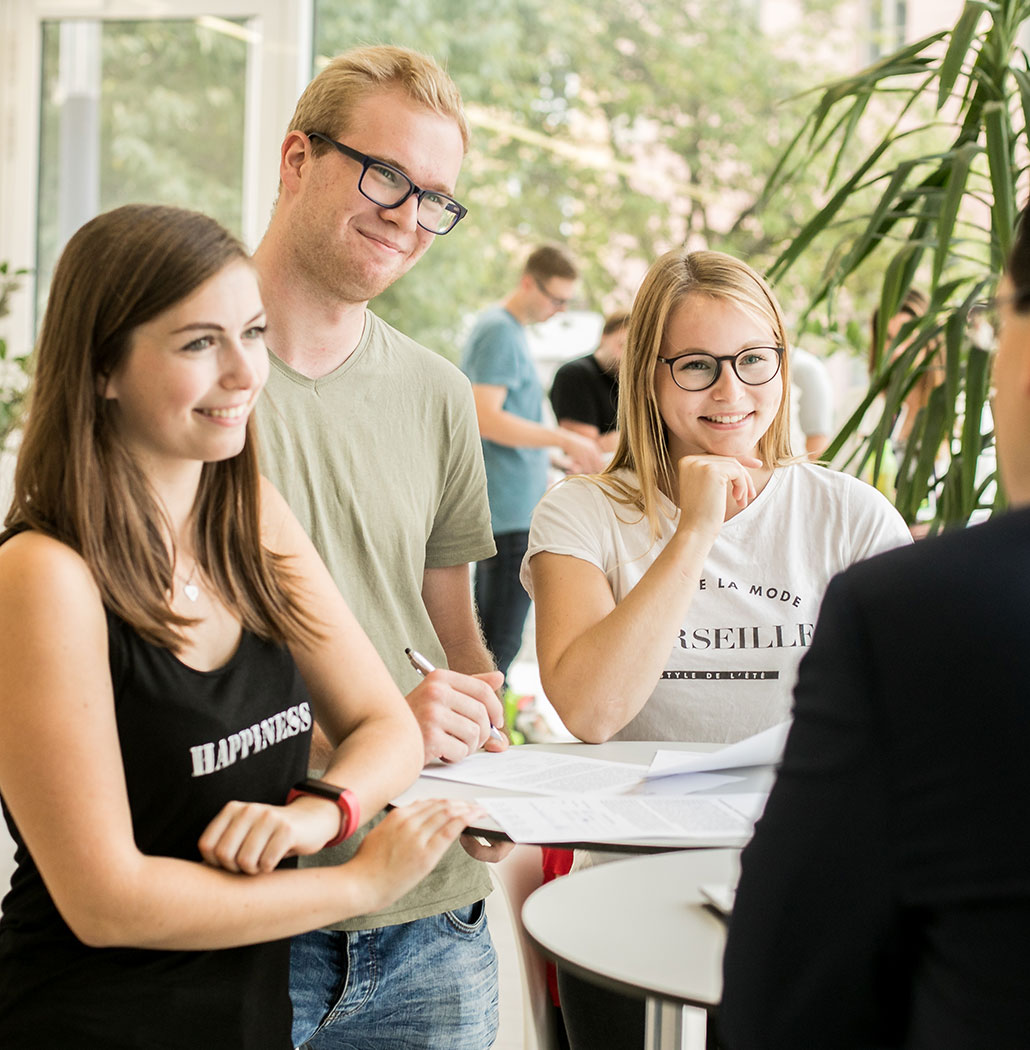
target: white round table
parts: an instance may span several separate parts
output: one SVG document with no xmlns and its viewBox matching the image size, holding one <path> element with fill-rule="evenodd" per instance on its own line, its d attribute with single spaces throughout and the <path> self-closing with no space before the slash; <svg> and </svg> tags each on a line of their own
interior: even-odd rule
<svg viewBox="0 0 1030 1050">
<path fill-rule="evenodd" d="M 704 1048 L 705 1017 L 702 1008 L 719 1004 L 722 986 L 721 966 L 726 934 L 725 922 L 705 905 L 698 887 L 705 884 L 735 884 L 739 876 L 739 849 L 704 849 L 637 857 L 601 865 L 549 883 L 530 895 L 521 915 L 528 934 L 542 952 L 579 977 L 619 991 L 648 998 L 648 1048 Z"/>
</svg>

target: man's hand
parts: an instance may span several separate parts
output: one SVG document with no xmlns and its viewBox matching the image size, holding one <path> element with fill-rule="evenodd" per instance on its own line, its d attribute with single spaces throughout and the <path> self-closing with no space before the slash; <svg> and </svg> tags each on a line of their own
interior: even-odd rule
<svg viewBox="0 0 1030 1050">
<path fill-rule="evenodd" d="M 559 428 L 561 437 L 560 447 L 569 459 L 572 473 L 595 473 L 602 470 L 606 461 L 606 457 L 602 452 L 596 439 L 590 438 L 563 428 Z"/>
<path fill-rule="evenodd" d="M 447 762 L 457 762 L 483 747 L 491 751 L 502 751 L 509 746 L 503 732 L 504 712 L 496 693 L 503 683 L 503 675 L 498 670 L 470 676 L 443 669 L 436 669 L 428 674 L 419 685 L 407 695 L 407 700 L 422 730 L 425 763 L 440 759 Z M 498 727 L 503 739 L 497 741 L 491 733 L 491 725 Z"/>
</svg>

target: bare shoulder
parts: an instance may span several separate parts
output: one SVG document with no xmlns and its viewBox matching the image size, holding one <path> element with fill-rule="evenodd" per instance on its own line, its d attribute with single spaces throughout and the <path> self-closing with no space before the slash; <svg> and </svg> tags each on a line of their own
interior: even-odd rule
<svg viewBox="0 0 1030 1050">
<path fill-rule="evenodd" d="M 91 571 L 82 556 L 62 541 L 36 531 L 27 531 L 8 540 L 0 549 L 0 592 L 4 606 L 26 601 L 46 600 L 65 602 L 91 601 L 100 604 L 100 593 Z"/>
<path fill-rule="evenodd" d="M 27 673 L 34 664 L 39 665 L 59 651 L 82 671 L 94 652 L 106 653 L 107 621 L 100 590 L 85 560 L 66 544 L 37 532 L 25 532 L 7 541 L 0 549 L 0 664 L 9 674 L 8 683 L 17 677 L 20 668 Z"/>
</svg>

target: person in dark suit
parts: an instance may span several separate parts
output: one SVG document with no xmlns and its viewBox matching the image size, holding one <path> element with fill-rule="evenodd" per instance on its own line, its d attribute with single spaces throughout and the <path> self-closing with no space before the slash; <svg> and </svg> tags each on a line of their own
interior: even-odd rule
<svg viewBox="0 0 1030 1050">
<path fill-rule="evenodd" d="M 988 523 L 887 553 L 852 567 L 834 579 L 825 596 L 811 648 L 800 666 L 793 725 L 777 782 L 743 860 L 724 962 L 720 1038 L 732 1050 L 895 1048 L 916 1050 L 1023 1050 L 1030 1045 L 1030 1007 L 1025 962 L 1030 939 L 1030 484 L 1030 225 L 1025 213 L 996 303 L 1001 321 L 994 371 L 994 417 L 1002 478 L 1012 509 Z"/>
</svg>

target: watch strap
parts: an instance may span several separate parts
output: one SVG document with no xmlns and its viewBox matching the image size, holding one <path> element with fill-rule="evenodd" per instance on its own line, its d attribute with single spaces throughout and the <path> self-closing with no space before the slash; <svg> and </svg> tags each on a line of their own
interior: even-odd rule
<svg viewBox="0 0 1030 1050">
<path fill-rule="evenodd" d="M 338 834 L 329 840 L 323 848 L 337 845 L 353 834 L 359 824 L 359 803 L 354 793 L 347 789 L 319 779 L 308 778 L 297 783 L 289 792 L 286 800 L 287 805 L 303 794 L 326 799 L 335 803 L 340 811 L 340 828 Z"/>
</svg>

